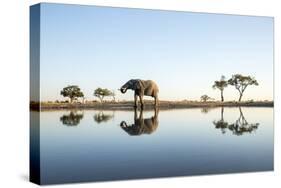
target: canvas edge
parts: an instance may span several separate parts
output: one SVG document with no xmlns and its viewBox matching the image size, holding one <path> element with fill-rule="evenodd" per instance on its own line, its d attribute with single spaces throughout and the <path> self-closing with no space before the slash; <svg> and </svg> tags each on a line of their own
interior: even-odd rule
<svg viewBox="0 0 281 188">
<path fill-rule="evenodd" d="M 30 15 L 29 19 L 30 23 L 30 64 L 30 107 L 34 101 L 36 105 L 37 112 L 30 110 L 30 126 L 29 149 L 29 181 L 41 185 L 40 160 L 40 102 L 39 104 L 40 98 L 40 24 L 41 4 L 36 4 L 29 7 L 29 11 Z"/>
</svg>

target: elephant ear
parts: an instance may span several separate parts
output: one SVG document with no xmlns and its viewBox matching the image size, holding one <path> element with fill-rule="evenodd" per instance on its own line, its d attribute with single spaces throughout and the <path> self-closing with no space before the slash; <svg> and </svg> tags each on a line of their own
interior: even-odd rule
<svg viewBox="0 0 281 188">
<path fill-rule="evenodd" d="M 141 80 L 135 80 L 134 87 L 133 85 L 134 89 L 135 90 L 140 90 L 142 87 Z"/>
</svg>

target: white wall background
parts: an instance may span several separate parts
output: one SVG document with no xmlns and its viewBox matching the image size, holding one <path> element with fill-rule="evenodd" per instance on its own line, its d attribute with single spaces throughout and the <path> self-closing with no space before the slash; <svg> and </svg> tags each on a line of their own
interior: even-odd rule
<svg viewBox="0 0 281 188">
<path fill-rule="evenodd" d="M 0 187 L 38 187 L 28 182 L 29 134 L 29 59 L 29 5 L 41 2 L 34 0 L 4 0 L 0 2 L 0 92 L 0 164 Z M 78 185 L 84 187 L 108 188 L 114 186 L 122 186 L 123 188 L 136 187 L 158 186 L 161 187 L 226 187 L 230 188 L 235 187 L 278 187 L 281 175 L 281 149 L 280 145 L 281 141 L 280 114 L 280 81 L 280 75 L 281 46 L 280 42 L 281 28 L 281 10 L 277 0 L 152 0 L 64 0 L 50 1 L 46 0 L 43 2 L 52 2 L 82 4 L 105 5 L 112 6 L 175 10 L 182 10 L 198 12 L 224 13 L 233 14 L 275 16 L 275 125 L 275 171 L 263 173 L 248 173 L 225 175 L 199 176 L 192 177 L 128 181 L 111 182 L 101 183 L 91 183 L 58 185 L 58 187 L 74 187 Z"/>
</svg>

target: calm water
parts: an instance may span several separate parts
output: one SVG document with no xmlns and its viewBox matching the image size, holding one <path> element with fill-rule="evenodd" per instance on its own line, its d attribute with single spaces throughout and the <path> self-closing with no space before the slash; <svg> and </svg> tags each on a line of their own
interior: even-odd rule
<svg viewBox="0 0 281 188">
<path fill-rule="evenodd" d="M 88 181 L 96 181 L 141 178 L 207 174 L 273 170 L 273 108 L 250 107 L 238 108 L 191 109 L 186 109 L 151 111 L 103 111 L 95 110 L 73 111 L 48 111 L 40 113 L 41 128 L 40 126 L 41 176 L 42 184 Z"/>
</svg>

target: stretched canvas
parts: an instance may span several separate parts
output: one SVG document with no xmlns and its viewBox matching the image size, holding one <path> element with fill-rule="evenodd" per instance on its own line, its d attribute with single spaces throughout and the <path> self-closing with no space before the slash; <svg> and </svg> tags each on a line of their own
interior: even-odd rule
<svg viewBox="0 0 281 188">
<path fill-rule="evenodd" d="M 274 21 L 272 17 L 200 13 L 177 11 L 154 10 L 46 3 L 40 3 L 30 7 L 30 166 L 30 181 L 39 184 L 53 184 L 96 181 L 104 181 L 232 173 L 267 171 L 273 171 L 274 134 L 273 120 L 273 62 L 274 40 L 273 29 Z"/>
</svg>

